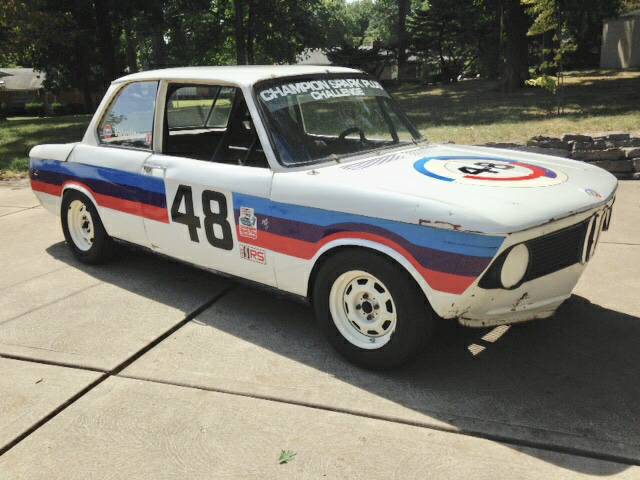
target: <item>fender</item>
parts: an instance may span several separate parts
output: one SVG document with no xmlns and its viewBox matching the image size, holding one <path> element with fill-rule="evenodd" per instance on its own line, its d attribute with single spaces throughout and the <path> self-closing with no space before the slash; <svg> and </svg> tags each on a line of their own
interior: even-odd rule
<svg viewBox="0 0 640 480">
<path fill-rule="evenodd" d="M 311 267 L 306 274 L 305 283 L 307 286 L 307 291 L 310 291 L 311 285 L 311 275 L 314 271 L 320 259 L 324 256 L 330 254 L 332 250 L 341 247 L 356 247 L 367 248 L 382 253 L 395 261 L 403 267 L 411 276 L 415 280 L 433 309 L 440 316 L 447 317 L 447 306 L 460 297 L 457 295 L 435 291 L 429 286 L 424 278 L 406 257 L 396 250 L 386 245 L 370 240 L 355 238 L 342 238 L 328 242 L 320 248 L 310 261 Z"/>
<path fill-rule="evenodd" d="M 94 208 L 100 213 L 101 209 L 92 192 L 87 186 L 79 182 L 75 181 L 68 181 L 63 184 L 61 191 L 61 199 L 67 190 L 74 190 L 78 191 L 86 196 L 90 199 L 93 204 Z"/>
</svg>

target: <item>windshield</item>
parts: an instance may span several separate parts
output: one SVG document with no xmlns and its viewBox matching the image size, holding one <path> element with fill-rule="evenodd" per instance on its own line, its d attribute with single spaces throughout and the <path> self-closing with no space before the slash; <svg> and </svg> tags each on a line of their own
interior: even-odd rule
<svg viewBox="0 0 640 480">
<path fill-rule="evenodd" d="M 280 162 L 288 166 L 303 165 L 379 149 L 394 145 L 411 144 L 421 138 L 418 132 L 398 109 L 378 81 L 361 77 L 333 77 L 325 76 L 270 81 L 257 87 L 256 92 Z"/>
</svg>

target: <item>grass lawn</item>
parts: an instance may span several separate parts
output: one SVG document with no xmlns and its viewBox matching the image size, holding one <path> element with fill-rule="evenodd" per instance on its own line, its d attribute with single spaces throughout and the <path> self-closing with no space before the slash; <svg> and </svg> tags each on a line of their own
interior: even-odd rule
<svg viewBox="0 0 640 480">
<path fill-rule="evenodd" d="M 521 143 L 536 135 L 561 135 L 565 133 L 580 133 L 613 131 L 640 132 L 640 71 L 615 72 L 611 71 L 583 72 L 568 73 L 565 82 L 564 96 L 565 102 L 565 115 L 559 116 L 548 113 L 554 102 L 550 95 L 540 89 L 526 88 L 511 94 L 502 93 L 497 83 L 484 80 L 463 81 L 453 85 L 428 87 L 407 85 L 391 91 L 411 119 L 428 139 L 438 142 L 449 141 L 465 144 L 479 144 L 491 142 L 510 142 Z"/>
<path fill-rule="evenodd" d="M 66 116 L 42 118 L 36 117 L 15 117 L 0 121 L 0 178 L 13 176 L 28 169 L 28 152 L 35 145 L 45 143 L 62 143 L 80 141 L 91 118 L 91 115 L 72 115 Z"/>
<path fill-rule="evenodd" d="M 582 72 L 568 73 L 564 94 L 566 115 L 558 116 L 548 113 L 555 101 L 541 89 L 527 88 L 512 94 L 502 93 L 495 81 L 471 80 L 445 86 L 406 85 L 391 90 L 394 96 L 411 119 L 428 139 L 438 142 L 447 141 L 469 144 L 481 144 L 491 142 L 523 142 L 535 135 L 560 135 L 564 133 L 579 133 L 617 131 L 640 133 L 640 71 L 613 72 L 609 71 Z M 89 114 L 46 118 L 12 118 L 0 121 L 0 177 L 19 174 L 27 169 L 27 153 L 32 146 L 42 143 L 59 143 L 80 141 L 90 119 Z"/>
</svg>

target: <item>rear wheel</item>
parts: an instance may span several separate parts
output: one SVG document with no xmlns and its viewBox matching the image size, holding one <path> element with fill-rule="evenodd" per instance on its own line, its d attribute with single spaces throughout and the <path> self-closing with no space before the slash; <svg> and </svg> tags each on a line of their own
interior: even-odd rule
<svg viewBox="0 0 640 480">
<path fill-rule="evenodd" d="M 386 369 L 395 367 L 409 361 L 425 346 L 433 331 L 435 316 L 415 282 L 405 270 L 391 260 L 379 254 L 361 249 L 350 249 L 339 252 L 330 258 L 320 267 L 314 283 L 313 294 L 313 304 L 317 319 L 334 348 L 352 362 L 364 367 L 374 369 Z"/>
<path fill-rule="evenodd" d="M 63 197 L 61 208 L 61 219 L 64 236 L 74 256 L 85 263 L 92 264 L 101 263 L 111 259 L 114 249 L 114 242 L 106 232 L 95 207 L 89 198 L 77 191 L 67 191 Z"/>
</svg>

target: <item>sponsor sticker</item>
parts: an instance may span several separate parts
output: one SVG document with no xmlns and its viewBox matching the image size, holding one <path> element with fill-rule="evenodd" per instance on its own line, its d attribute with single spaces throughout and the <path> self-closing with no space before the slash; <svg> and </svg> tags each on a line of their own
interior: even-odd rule
<svg viewBox="0 0 640 480">
<path fill-rule="evenodd" d="M 461 184 L 511 187 L 539 187 L 555 185 L 566 181 L 567 177 L 564 173 L 541 166 L 499 157 L 463 156 L 435 156 L 421 158 L 414 163 L 414 169 L 426 176 L 440 181 Z"/>
<path fill-rule="evenodd" d="M 598 192 L 590 188 L 588 188 L 584 190 L 586 194 L 595 198 L 599 199 L 603 198 L 601 194 Z"/>
<path fill-rule="evenodd" d="M 266 252 L 259 248 L 254 247 L 250 245 L 240 243 L 239 246 L 240 256 L 242 259 L 265 265 L 266 263 Z"/>
<path fill-rule="evenodd" d="M 109 123 L 102 128 L 102 137 L 106 139 L 111 138 L 113 135 L 113 129 L 111 125 Z"/>
<path fill-rule="evenodd" d="M 271 111 L 277 110 L 288 106 L 288 97 L 297 96 L 297 104 L 303 104 L 309 102 L 342 97 L 381 96 L 388 97 L 388 96 L 381 84 L 377 80 L 361 78 L 336 78 L 332 79 L 323 79 L 295 82 L 283 84 L 262 90 L 259 94 L 260 98 Z"/>
<path fill-rule="evenodd" d="M 253 208 L 245 207 L 240 207 L 239 226 L 239 235 L 246 238 L 257 239 L 257 219 Z"/>
</svg>

